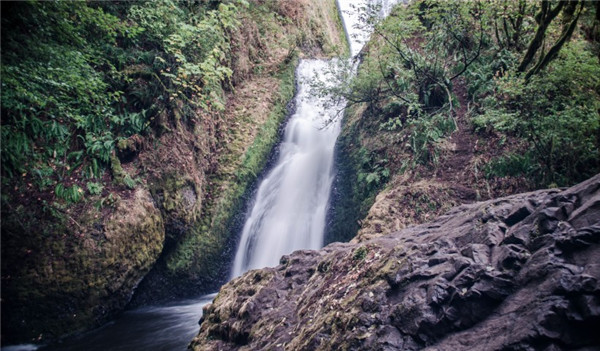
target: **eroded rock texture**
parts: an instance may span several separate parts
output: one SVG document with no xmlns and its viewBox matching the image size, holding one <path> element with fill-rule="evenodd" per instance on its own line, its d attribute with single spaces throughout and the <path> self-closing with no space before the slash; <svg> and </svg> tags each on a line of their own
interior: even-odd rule
<svg viewBox="0 0 600 351">
<path fill-rule="evenodd" d="M 200 333 L 190 345 L 195 350 L 417 350 L 598 350 L 600 343 L 600 179 L 600 175 L 565 191 L 546 190 L 458 207 L 432 222 L 356 244 L 332 244 L 319 251 L 299 251 L 283 257 L 279 266 L 250 272 L 224 286 L 212 304 L 205 307 Z"/>
</svg>

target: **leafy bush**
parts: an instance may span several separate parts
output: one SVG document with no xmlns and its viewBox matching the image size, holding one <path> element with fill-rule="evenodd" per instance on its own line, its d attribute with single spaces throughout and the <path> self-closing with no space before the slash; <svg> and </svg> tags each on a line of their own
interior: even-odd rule
<svg viewBox="0 0 600 351">
<path fill-rule="evenodd" d="M 211 111 L 223 110 L 222 88 L 233 72 L 227 67 L 229 50 L 228 33 L 236 28 L 238 8 L 244 1 L 203 4 L 190 4 L 168 0 L 157 2 L 114 3 L 30 1 L 3 5 L 1 73 L 2 124 L 0 128 L 2 148 L 2 173 L 4 184 L 17 175 L 43 170 L 44 176 L 54 182 L 39 182 L 40 189 L 55 183 L 67 175 L 79 177 L 99 177 L 110 167 L 116 144 L 121 139 L 167 129 L 155 117 L 162 111 L 171 111 L 176 120 L 188 116 L 198 107 Z M 135 187 L 134 179 L 128 179 L 126 186 Z"/>
<path fill-rule="evenodd" d="M 375 153 L 371 153 L 365 148 L 361 148 L 358 152 L 358 157 L 360 165 L 360 169 L 357 174 L 357 179 L 360 185 L 371 191 L 381 187 L 389 179 L 390 173 L 389 169 L 384 166 L 388 162 L 387 159 L 379 159 Z"/>
<path fill-rule="evenodd" d="M 541 184 L 555 183 L 559 185 L 566 185 L 586 179 L 600 171 L 599 137 L 600 127 L 600 66 L 596 57 L 585 49 L 585 44 L 581 42 L 574 42 L 564 48 L 559 58 L 550 65 L 549 70 L 533 77 L 528 82 L 511 74 L 497 80 L 496 95 L 486 100 L 485 113 L 475 118 L 474 123 L 477 128 L 491 130 L 523 138 L 528 141 L 533 165 L 527 167 L 530 174 L 537 174 L 538 180 Z M 498 162 L 507 166 L 521 164 L 521 162 L 508 162 L 512 156 Z M 526 171 L 519 166 L 511 173 L 517 173 Z M 535 167 L 535 173 L 530 167 Z"/>
<path fill-rule="evenodd" d="M 537 176 L 536 172 L 539 167 L 536 163 L 536 161 L 532 152 L 526 152 L 522 154 L 513 153 L 503 156 L 497 158 L 488 163 L 484 167 L 484 173 L 487 178 L 513 176 L 525 176 L 529 179 L 535 179 Z"/>
<path fill-rule="evenodd" d="M 409 136 L 409 145 L 414 157 L 414 162 L 425 165 L 432 163 L 437 164 L 439 156 L 439 142 L 444 138 L 456 130 L 456 124 L 454 119 L 442 113 L 426 116 L 422 118 L 411 120 L 407 123 L 407 128 L 412 131 Z"/>
</svg>

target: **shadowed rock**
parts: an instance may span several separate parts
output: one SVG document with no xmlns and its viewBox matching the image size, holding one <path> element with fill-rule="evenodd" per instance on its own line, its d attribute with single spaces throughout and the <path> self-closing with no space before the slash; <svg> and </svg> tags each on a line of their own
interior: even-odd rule
<svg viewBox="0 0 600 351">
<path fill-rule="evenodd" d="M 600 342 L 600 174 L 585 182 L 566 190 L 543 190 L 475 204 L 460 206 L 431 222 L 359 243 L 348 244 L 334 243 L 318 251 L 299 251 L 283 257 L 279 266 L 249 272 L 224 286 L 212 304 L 205 307 L 200 333 L 191 344 L 193 350 L 398 350 L 598 350 Z"/>
</svg>

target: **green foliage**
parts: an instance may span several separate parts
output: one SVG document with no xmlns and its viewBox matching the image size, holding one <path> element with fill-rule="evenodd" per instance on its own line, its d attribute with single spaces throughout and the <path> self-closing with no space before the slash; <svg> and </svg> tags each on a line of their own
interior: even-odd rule
<svg viewBox="0 0 600 351">
<path fill-rule="evenodd" d="M 361 261 L 365 259 L 368 252 L 368 251 L 367 247 L 363 246 L 359 247 L 354 251 L 352 258 L 355 262 Z"/>
<path fill-rule="evenodd" d="M 93 195 L 99 195 L 101 194 L 103 189 L 103 185 L 99 183 L 95 182 L 90 182 L 88 183 L 87 184 L 87 188 L 90 194 Z"/>
<path fill-rule="evenodd" d="M 436 111 L 451 102 L 452 81 L 464 73 L 479 55 L 484 40 L 481 11 L 476 3 L 466 2 L 451 2 L 447 3 L 422 1 L 413 3 L 405 7 L 397 6 L 392 16 L 374 25 L 374 38 L 371 49 L 364 60 L 361 69 L 350 85 L 346 97 L 352 102 L 387 102 L 390 98 L 412 110 Z"/>
<path fill-rule="evenodd" d="M 599 139 L 600 127 L 600 67 L 596 57 L 586 49 L 584 43 L 574 42 L 564 48 L 559 58 L 550 65 L 549 70 L 532 77 L 528 84 L 522 79 L 513 75 L 507 75 L 497 81 L 497 95 L 490 97 L 486 100 L 485 112 L 474 119 L 474 125 L 478 128 L 523 138 L 531 147 L 528 154 L 521 156 L 507 156 L 497 161 L 492 174 L 517 173 L 534 175 L 539 184 L 557 183 L 562 186 L 583 180 L 600 171 Z M 513 168 L 510 172 L 502 169 L 507 167 Z"/>
<path fill-rule="evenodd" d="M 116 4 L 87 2 L 58 2 L 30 1 L 3 5 L 2 29 L 2 122 L 1 131 L 3 176 L 10 179 L 19 174 L 43 168 L 46 176 L 57 181 L 76 170 L 80 172 L 74 176 L 100 177 L 111 164 L 110 158 L 118 141 L 124 138 L 165 130 L 164 126 L 154 122 L 159 112 L 173 110 L 176 124 L 181 117 L 190 116 L 195 107 L 217 112 L 223 109 L 222 87 L 233 74 L 228 67 L 229 33 L 238 26 L 237 14 L 243 0 L 217 4 L 191 4 L 169 1 Z M 126 185 L 133 188 L 135 182 L 128 178 Z"/>
<path fill-rule="evenodd" d="M 59 198 L 64 200 L 68 203 L 75 203 L 80 201 L 83 197 L 83 189 L 77 185 L 73 185 L 69 187 L 65 187 L 62 183 L 58 183 L 55 188 L 55 195 Z"/>
<path fill-rule="evenodd" d="M 136 179 L 130 178 L 132 177 L 128 174 L 126 174 L 123 179 L 123 184 L 129 188 L 132 189 L 134 189 L 138 181 Z"/>
<path fill-rule="evenodd" d="M 98 136 L 92 133 L 86 135 L 84 140 L 84 144 L 87 154 L 96 158 L 106 163 L 109 163 L 111 155 L 114 149 L 114 138 L 110 132 L 106 132 Z"/>
<path fill-rule="evenodd" d="M 440 113 L 409 121 L 408 127 L 411 131 L 409 138 L 409 146 L 414 156 L 413 160 L 417 163 L 425 165 L 430 163 L 437 164 L 439 156 L 439 142 L 448 135 L 452 133 L 456 128 L 456 124 L 452 118 Z"/>
<path fill-rule="evenodd" d="M 365 148 L 361 148 L 358 152 L 358 156 L 360 165 L 360 169 L 356 176 L 359 184 L 363 185 L 368 189 L 377 189 L 389 179 L 390 173 L 389 169 L 384 166 L 388 162 L 387 159 L 379 159 L 376 154 L 370 152 Z"/>
<path fill-rule="evenodd" d="M 98 132 L 106 128 L 101 116 L 108 107 L 109 103 L 106 91 L 108 87 L 101 73 L 94 67 L 105 63 L 97 52 L 106 46 L 114 45 L 116 37 L 125 28 L 114 16 L 103 13 L 101 9 L 88 7 L 84 3 L 33 2 L 12 5 L 9 16 L 3 17 L 2 93 L 3 121 L 2 144 L 10 155 L 2 160 L 5 174 L 10 176 L 30 160 L 38 160 L 54 167 L 69 168 L 63 159 L 71 147 L 71 136 L 88 132 Z M 20 31 L 11 25 L 21 26 Z"/>
<path fill-rule="evenodd" d="M 45 166 L 41 164 L 39 167 L 34 167 L 32 170 L 32 174 L 34 178 L 34 182 L 38 187 L 42 191 L 46 189 L 54 183 L 51 177 L 55 171 L 51 167 Z"/>
<path fill-rule="evenodd" d="M 228 68 L 226 58 L 230 48 L 226 33 L 238 27 L 239 23 L 236 17 L 238 8 L 235 3 L 220 3 L 215 10 L 203 11 L 199 9 L 190 11 L 178 6 L 174 1 L 161 1 L 152 6 L 142 3 L 131 6 L 128 13 L 128 18 L 140 26 L 143 38 L 164 50 L 164 54 L 156 56 L 156 63 L 162 84 L 171 99 L 180 98 L 209 110 L 213 109 L 220 110 L 224 109 L 221 91 L 222 83 L 230 78 L 233 72 Z"/>
<path fill-rule="evenodd" d="M 504 155 L 487 166 L 488 175 L 524 174 L 539 183 L 570 184 L 587 178 L 600 170 L 598 126 L 600 66 L 590 47 L 581 40 L 563 46 L 548 67 L 525 80 L 516 73 L 525 45 L 534 39 L 537 24 L 534 17 L 540 5 L 526 2 L 444 2 L 423 0 L 395 8 L 391 16 L 381 22 L 368 17 L 362 24 L 373 27 L 374 34 L 355 78 L 349 68 L 341 64 L 333 70 L 339 82 L 332 92 L 344 97 L 351 103 L 367 103 L 368 117 L 377 119 L 382 134 L 398 132 L 401 148 L 406 148 L 412 154 L 403 167 L 438 163 L 440 141 L 456 129 L 453 115 L 457 104 L 451 93 L 459 76 L 465 77 L 470 102 L 467 107 L 481 114 L 472 121 L 477 130 L 495 131 L 502 135 L 502 140 L 509 138 L 523 139 L 531 149 L 529 153 Z M 546 31 L 548 42 L 554 42 L 565 34 L 565 27 L 556 20 Z M 373 186 L 382 180 L 373 164 L 373 170 L 361 170 L 359 180 Z M 577 8 L 584 16 L 588 13 L 583 4 Z M 564 21 L 575 24 L 567 17 Z"/>
<path fill-rule="evenodd" d="M 512 153 L 504 156 L 501 156 L 484 165 L 484 173 L 487 178 L 513 176 L 524 176 L 530 179 L 534 179 L 537 177 L 536 173 L 539 169 L 539 165 L 536 164 L 535 155 L 531 152 L 527 152 L 523 154 Z"/>
<path fill-rule="evenodd" d="M 496 52 L 492 52 L 488 54 L 482 55 L 481 59 L 473 63 L 469 70 L 466 71 L 465 75 L 466 79 L 469 83 L 468 88 L 469 97 L 474 98 L 493 93 L 495 86 L 495 78 L 502 76 L 510 67 L 514 67 L 517 63 L 517 58 L 516 53 L 505 49 L 502 49 Z"/>
</svg>

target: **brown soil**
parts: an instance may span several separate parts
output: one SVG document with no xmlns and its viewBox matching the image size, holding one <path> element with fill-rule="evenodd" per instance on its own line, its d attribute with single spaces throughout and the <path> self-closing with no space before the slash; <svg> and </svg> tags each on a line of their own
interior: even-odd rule
<svg viewBox="0 0 600 351">
<path fill-rule="evenodd" d="M 453 91 L 457 99 L 459 104 L 454 111 L 454 116 L 456 123 L 457 130 L 446 141 L 452 146 L 448 153 L 442 159 L 435 171 L 434 179 L 439 182 L 448 184 L 449 188 L 453 189 L 456 196 L 465 202 L 471 202 L 477 198 L 475 192 L 472 188 L 472 181 L 468 173 L 470 169 L 470 164 L 476 151 L 477 139 L 472 130 L 467 120 L 468 106 L 468 99 L 466 85 L 463 78 L 459 78 L 455 84 Z"/>
</svg>

